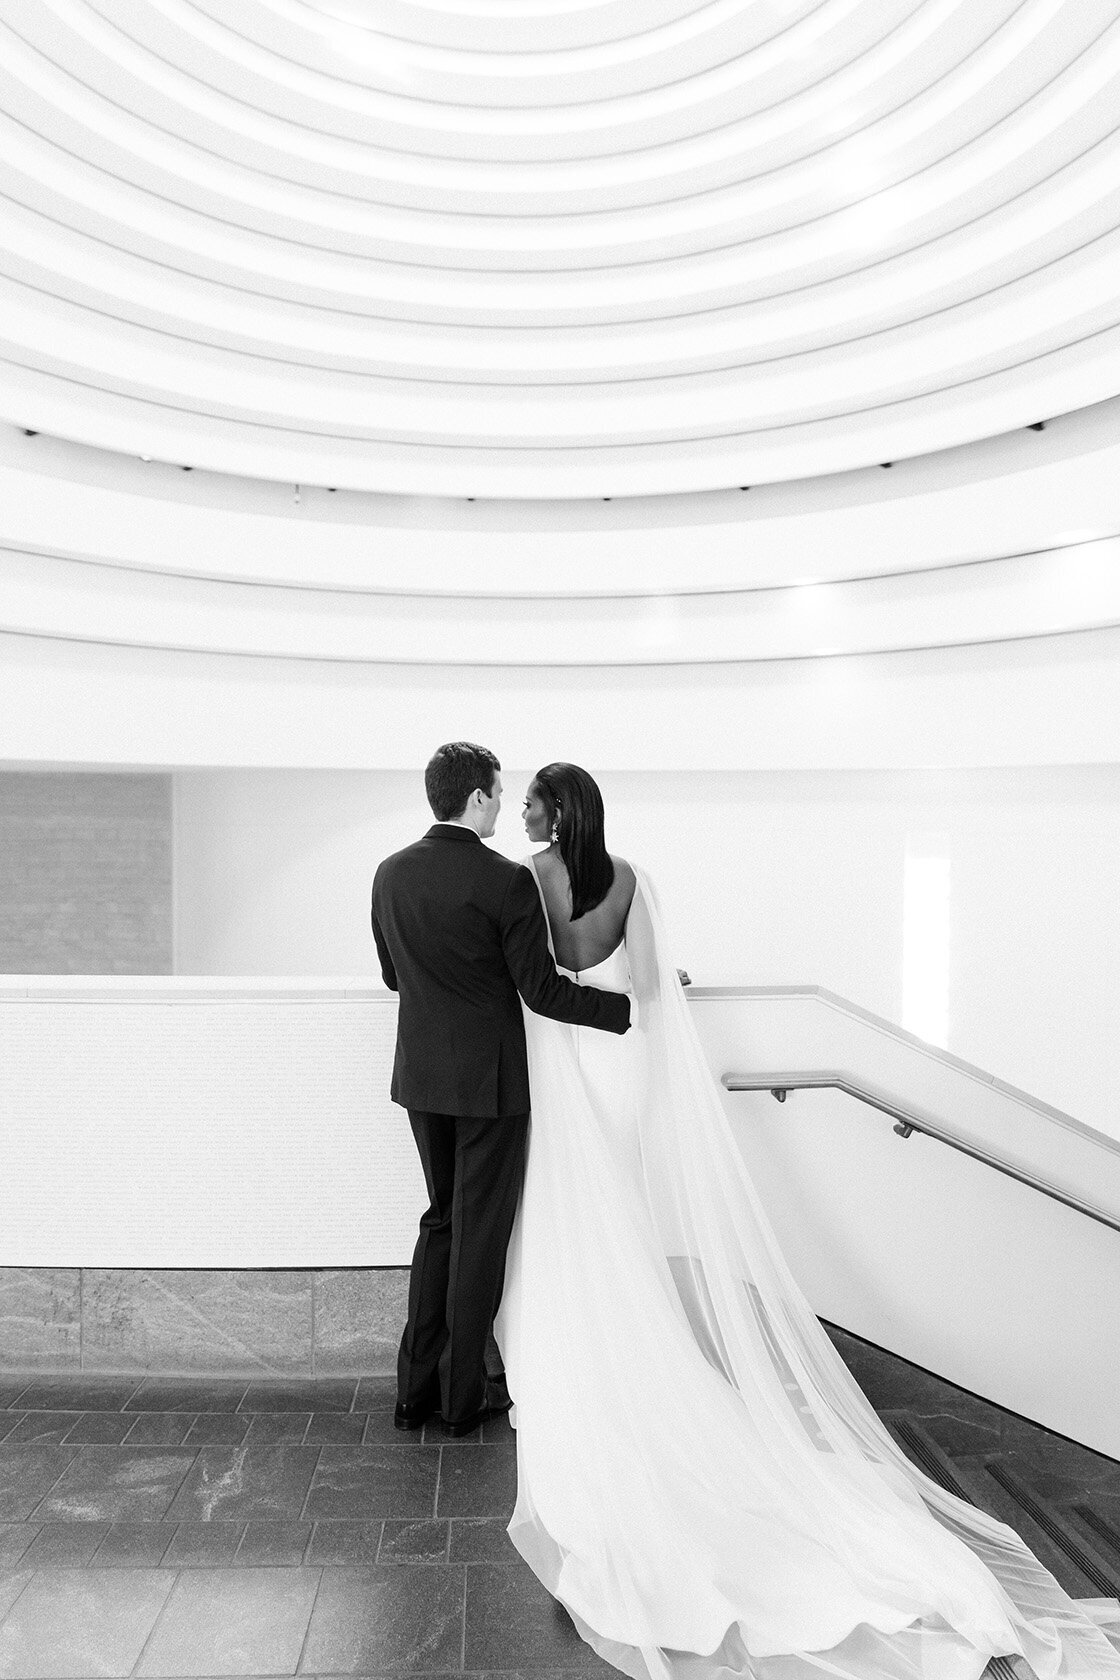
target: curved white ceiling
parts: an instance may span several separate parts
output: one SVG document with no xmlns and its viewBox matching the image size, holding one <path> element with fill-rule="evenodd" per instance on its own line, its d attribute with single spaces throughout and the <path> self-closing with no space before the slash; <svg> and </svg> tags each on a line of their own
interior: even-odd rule
<svg viewBox="0 0 1120 1680">
<path fill-rule="evenodd" d="M 0 9 L 0 359 L 3 415 L 17 424 L 108 448 L 257 477 L 426 496 L 589 497 L 709 489 L 835 472 L 992 436 L 1120 393 L 1120 6 L 1117 0 L 451 0 L 15 0 Z"/>
<path fill-rule="evenodd" d="M 1120 623 L 1120 399 L 1046 426 L 904 464 L 754 491 L 599 502 L 459 502 L 303 490 L 177 469 L 0 428 L 0 634 L 45 639 L 298 664 L 308 678 L 316 665 L 526 667 L 745 664 L 962 646 L 1106 630 Z"/>
</svg>

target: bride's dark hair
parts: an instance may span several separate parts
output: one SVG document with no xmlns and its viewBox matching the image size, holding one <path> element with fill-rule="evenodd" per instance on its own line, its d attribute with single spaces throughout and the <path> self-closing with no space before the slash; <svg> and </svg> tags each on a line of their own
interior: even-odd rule
<svg viewBox="0 0 1120 1680">
<path fill-rule="evenodd" d="M 557 844 L 570 880 L 573 922 L 595 907 L 606 897 L 614 881 L 614 867 L 605 845 L 603 800 L 598 786 L 590 774 L 577 765 L 557 761 L 536 772 L 534 783 L 544 801 L 550 828 L 558 825 Z"/>
</svg>

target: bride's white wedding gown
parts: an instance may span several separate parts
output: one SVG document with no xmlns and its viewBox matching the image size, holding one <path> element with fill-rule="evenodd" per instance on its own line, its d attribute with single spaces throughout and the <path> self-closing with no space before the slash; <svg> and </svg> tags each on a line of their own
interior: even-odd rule
<svg viewBox="0 0 1120 1680">
<path fill-rule="evenodd" d="M 622 1038 L 525 1014 L 533 1108 L 525 1187 L 512 1238 L 496 1332 L 505 1360 L 517 1437 L 518 1495 L 509 1533 L 519 1552 L 570 1613 L 581 1634 L 609 1663 L 640 1680 L 821 1680 L 977 1680 L 993 1654 L 1022 1654 L 1042 1680 L 1120 1675 L 1120 1655 L 1102 1630 L 1118 1612 L 1115 1600 L 1072 1601 L 1011 1530 L 943 1491 L 906 1460 L 845 1368 L 788 1271 L 747 1174 L 687 1010 L 647 879 L 640 873 L 623 946 L 578 980 L 636 994 L 639 1023 Z"/>
</svg>

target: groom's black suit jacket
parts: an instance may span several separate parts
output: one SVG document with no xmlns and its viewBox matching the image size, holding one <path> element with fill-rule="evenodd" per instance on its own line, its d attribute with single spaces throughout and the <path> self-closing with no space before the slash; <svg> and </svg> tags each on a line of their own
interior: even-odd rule
<svg viewBox="0 0 1120 1680">
<path fill-rule="evenodd" d="M 468 828 L 437 824 L 419 841 L 383 861 L 375 874 L 372 897 L 372 925 L 385 984 L 401 996 L 391 1098 L 406 1108 L 448 1115 L 488 1117 L 528 1113 L 530 1104 L 524 1025 L 518 993 L 531 1010 L 558 1020 L 624 1033 L 629 1026 L 629 1001 L 622 995 L 579 986 L 558 974 L 548 949 L 546 923 L 531 871 L 491 850 Z"/>
</svg>

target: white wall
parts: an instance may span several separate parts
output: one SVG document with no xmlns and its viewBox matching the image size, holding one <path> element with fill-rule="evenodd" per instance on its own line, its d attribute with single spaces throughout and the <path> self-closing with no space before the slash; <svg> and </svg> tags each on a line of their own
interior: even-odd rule
<svg viewBox="0 0 1120 1680">
<path fill-rule="evenodd" d="M 951 873 L 948 1049 L 1100 1128 L 1120 1136 L 1120 1071 L 1115 1022 L 1120 986 L 1120 765 L 999 770 L 638 772 L 596 770 L 608 804 L 608 843 L 652 871 L 682 963 L 701 984 L 820 983 L 893 1020 L 902 1019 L 903 886 L 907 848 L 930 836 L 942 838 Z M 416 771 L 180 771 L 176 777 L 177 955 L 181 974 L 376 975 L 368 926 L 368 887 L 377 859 L 422 832 L 429 819 Z M 496 842 L 513 857 L 526 850 L 517 812 L 529 772 L 506 766 L 507 798 Z"/>
</svg>

